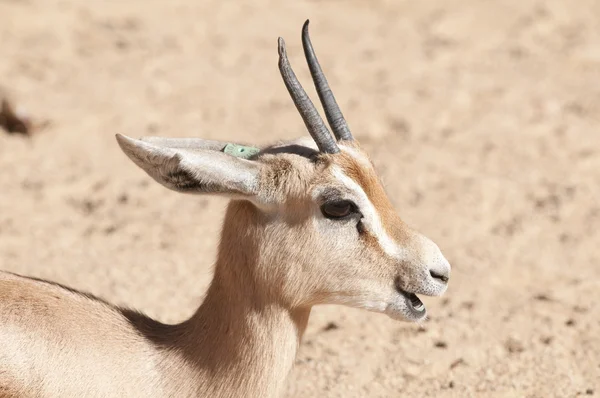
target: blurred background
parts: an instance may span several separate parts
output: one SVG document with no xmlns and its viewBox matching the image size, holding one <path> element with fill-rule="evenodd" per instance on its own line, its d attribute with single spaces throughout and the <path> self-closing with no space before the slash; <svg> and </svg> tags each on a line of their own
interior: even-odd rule
<svg viewBox="0 0 600 398">
<path fill-rule="evenodd" d="M 118 304 L 138 308 L 164 322 L 178 322 L 190 316 L 201 300 L 210 278 L 225 200 L 181 195 L 160 187 L 127 159 L 116 144 L 114 134 L 197 137 L 263 144 L 307 134 L 277 70 L 276 38 L 285 37 L 291 62 L 312 98 L 316 97 L 303 56 L 299 33 L 304 20 L 310 17 L 312 42 L 354 134 L 372 156 L 395 206 L 405 221 L 437 242 L 454 267 L 450 287 L 444 298 L 425 298 L 432 318 L 422 326 L 394 321 L 382 315 L 340 307 L 315 307 L 287 389 L 286 397 L 479 397 L 570 397 L 600 394 L 600 113 L 600 2 L 594 0 L 564 1 L 300 1 L 294 2 L 156 1 L 0 0 L 0 83 L 16 112 L 26 112 L 33 126 L 29 135 L 0 130 L 0 268 L 48 279 L 94 293 Z"/>
</svg>

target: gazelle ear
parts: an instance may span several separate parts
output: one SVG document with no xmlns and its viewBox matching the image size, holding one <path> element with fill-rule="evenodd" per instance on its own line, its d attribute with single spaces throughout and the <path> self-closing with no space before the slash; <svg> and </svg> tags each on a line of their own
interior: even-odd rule
<svg viewBox="0 0 600 398">
<path fill-rule="evenodd" d="M 171 190 L 187 193 L 195 193 L 220 194 L 235 198 L 251 199 L 258 196 L 258 189 L 262 165 L 258 162 L 244 159 L 220 151 L 228 145 L 215 141 L 189 140 L 154 138 L 139 140 L 117 134 L 116 138 L 121 148 L 129 158 L 155 180 Z"/>
</svg>

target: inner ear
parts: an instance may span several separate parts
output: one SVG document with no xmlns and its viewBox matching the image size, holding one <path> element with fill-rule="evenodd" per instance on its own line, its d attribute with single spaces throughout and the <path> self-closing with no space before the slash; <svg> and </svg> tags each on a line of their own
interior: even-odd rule
<svg viewBox="0 0 600 398">
<path fill-rule="evenodd" d="M 226 143 L 209 142 L 202 140 L 203 145 L 189 145 L 193 142 L 182 143 L 178 138 L 176 142 L 166 139 L 151 139 L 137 140 L 118 134 L 117 140 L 122 149 L 129 158 L 155 180 L 164 186 L 175 191 L 187 193 L 202 193 L 223 194 L 230 197 L 252 199 L 258 198 L 260 177 L 263 167 L 261 163 L 223 152 L 227 145 Z"/>
</svg>

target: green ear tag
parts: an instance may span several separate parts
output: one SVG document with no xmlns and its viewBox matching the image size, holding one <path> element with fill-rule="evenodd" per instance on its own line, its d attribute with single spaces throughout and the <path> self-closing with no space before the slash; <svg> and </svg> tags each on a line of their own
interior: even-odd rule
<svg viewBox="0 0 600 398">
<path fill-rule="evenodd" d="M 223 150 L 223 152 L 236 157 L 247 159 L 260 152 L 260 149 L 258 148 L 228 143 Z"/>
</svg>

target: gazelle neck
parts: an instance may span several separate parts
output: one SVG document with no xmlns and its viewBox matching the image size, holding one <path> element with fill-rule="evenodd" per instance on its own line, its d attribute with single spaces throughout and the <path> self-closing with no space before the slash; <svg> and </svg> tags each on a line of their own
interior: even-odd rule
<svg viewBox="0 0 600 398">
<path fill-rule="evenodd" d="M 186 358 L 186 362 L 194 368 L 200 382 L 199 391 L 212 392 L 209 396 L 231 396 L 266 397 L 278 395 L 294 363 L 298 347 L 308 321 L 310 308 L 294 309 L 288 308 L 257 289 L 249 278 L 248 271 L 256 266 L 273 267 L 277 264 L 255 264 L 259 259 L 253 252 L 256 243 L 251 232 L 240 228 L 248 228 L 247 219 L 225 223 L 214 276 L 204 301 L 194 315 L 178 328 L 181 352 Z M 227 220 L 231 221 L 232 212 L 236 213 L 236 204 L 232 203 L 227 212 Z M 230 240 L 235 238 L 234 249 Z"/>
</svg>

